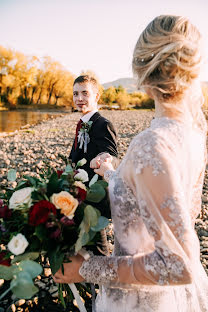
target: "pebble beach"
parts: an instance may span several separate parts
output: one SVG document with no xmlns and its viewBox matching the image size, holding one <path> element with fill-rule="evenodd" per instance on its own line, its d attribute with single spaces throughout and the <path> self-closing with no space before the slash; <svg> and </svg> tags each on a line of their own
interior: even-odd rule
<svg viewBox="0 0 208 312">
<path fill-rule="evenodd" d="M 81 115 L 77 112 L 75 113 L 62 115 L 56 118 L 52 118 L 39 124 L 25 127 L 20 130 L 13 133 L 8 133 L 0 134 L 0 184 L 7 184 L 7 171 L 12 168 L 16 169 L 19 176 L 33 172 L 39 173 L 45 165 L 45 160 L 52 167 L 59 169 L 63 168 L 64 162 L 60 156 L 61 155 L 68 157 L 74 138 L 76 125 Z M 112 122 L 117 130 L 118 138 L 118 144 L 119 158 L 122 159 L 133 137 L 141 131 L 148 127 L 154 115 L 154 111 L 132 111 L 101 111 L 101 114 Z M 201 255 L 201 261 L 208 275 L 208 167 L 207 165 L 202 197 L 202 207 L 201 212 L 196 221 L 195 227 L 200 241 Z"/>
</svg>

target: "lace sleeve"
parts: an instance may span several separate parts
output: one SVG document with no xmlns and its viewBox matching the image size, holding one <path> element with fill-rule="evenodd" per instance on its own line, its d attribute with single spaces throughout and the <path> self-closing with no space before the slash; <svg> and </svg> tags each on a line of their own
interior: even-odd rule
<svg viewBox="0 0 208 312">
<path fill-rule="evenodd" d="M 106 182 L 110 182 L 108 181 L 112 178 L 114 171 L 114 170 L 106 170 L 104 174 L 104 178 Z"/>
<path fill-rule="evenodd" d="M 185 196 L 185 192 L 182 172 L 179 167 L 179 163 L 174 157 L 173 151 L 162 141 L 155 140 L 154 136 L 148 137 L 148 141 L 146 137 L 138 143 L 132 144 L 125 165 L 122 178 L 131 189 L 136 199 L 137 207 L 144 224 L 154 242 L 154 249 L 151 253 L 145 254 L 136 254 L 132 256 L 109 257 L 97 257 L 93 256 L 88 262 L 84 262 L 83 266 L 80 271 L 80 274 L 89 281 L 97 283 L 117 283 L 149 285 L 174 285 L 187 284 L 192 282 L 192 270 L 194 259 L 199 247 L 198 241 L 192 226 L 190 217 L 189 204 Z M 140 146 L 139 151 L 137 146 Z"/>
</svg>

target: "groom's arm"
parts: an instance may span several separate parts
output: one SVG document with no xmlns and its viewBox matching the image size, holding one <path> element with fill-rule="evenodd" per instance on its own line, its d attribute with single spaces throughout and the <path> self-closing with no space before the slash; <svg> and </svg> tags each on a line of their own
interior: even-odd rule
<svg viewBox="0 0 208 312">
<path fill-rule="evenodd" d="M 98 154 L 104 152 L 106 152 L 115 157 L 118 157 L 117 146 L 117 136 L 116 131 L 112 123 L 106 119 L 104 118 L 100 118 L 100 119 L 97 123 L 96 121 L 93 131 L 94 141 L 96 145 L 96 149 L 98 152 Z"/>
</svg>

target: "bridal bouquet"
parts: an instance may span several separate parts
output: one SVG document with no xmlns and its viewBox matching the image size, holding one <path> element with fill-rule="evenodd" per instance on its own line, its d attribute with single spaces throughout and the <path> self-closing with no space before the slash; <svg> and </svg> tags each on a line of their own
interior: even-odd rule
<svg viewBox="0 0 208 312">
<path fill-rule="evenodd" d="M 67 165 L 64 171 L 56 171 L 48 167 L 37 177 L 33 175 L 26 175 L 17 183 L 15 188 L 8 187 L 0 191 L 0 278 L 6 280 L 11 280 L 10 287 L 6 292 L 11 291 L 15 294 L 17 298 L 27 299 L 32 297 L 38 290 L 33 281 L 42 271 L 41 261 L 42 256 L 49 259 L 51 269 L 53 274 L 60 268 L 63 262 L 67 262 L 69 256 L 83 251 L 84 246 L 86 250 L 92 246 L 96 246 L 100 237 L 99 232 L 108 225 L 108 219 L 100 215 L 100 211 L 93 207 L 93 203 L 97 203 L 104 198 L 105 194 L 106 182 L 97 180 L 97 174 L 93 177 L 88 186 L 85 185 L 88 180 L 88 175 L 86 171 L 79 168 L 86 163 L 86 159 L 81 159 L 74 168 L 71 164 Z M 8 181 L 16 181 L 16 171 L 12 169 L 8 173 Z M 0 299 L 5 295 L 5 292 Z"/>
</svg>

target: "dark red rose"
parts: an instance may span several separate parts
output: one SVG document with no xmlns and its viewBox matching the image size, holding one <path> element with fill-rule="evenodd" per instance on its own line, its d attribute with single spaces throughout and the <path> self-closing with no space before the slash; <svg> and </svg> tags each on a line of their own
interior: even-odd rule
<svg viewBox="0 0 208 312">
<path fill-rule="evenodd" d="M 43 224 L 47 222 L 49 215 L 49 214 L 54 213 L 52 214 L 56 215 L 56 208 L 53 204 L 46 200 L 42 200 L 37 203 L 33 205 L 30 209 L 29 216 L 29 224 L 33 226 L 38 226 L 39 224 Z"/>
<path fill-rule="evenodd" d="M 1 253 L 0 251 L 0 265 L 10 266 L 11 264 L 11 259 L 10 258 L 8 259 L 4 259 L 6 255 L 6 252 L 2 251 Z"/>
<path fill-rule="evenodd" d="M 59 179 L 63 173 L 63 170 L 57 170 L 57 173 Z"/>
<path fill-rule="evenodd" d="M 80 201 L 84 201 L 86 199 L 87 193 L 84 189 L 77 187 L 78 191 L 78 200 Z"/>
<path fill-rule="evenodd" d="M 11 216 L 12 212 L 8 207 L 8 206 L 3 204 L 3 201 L 1 201 L 0 204 L 0 218 L 7 219 L 9 219 Z"/>
<path fill-rule="evenodd" d="M 60 219 L 60 221 L 61 223 L 66 226 L 70 226 L 75 225 L 75 223 L 73 219 L 69 219 L 68 217 L 64 216 Z"/>
<path fill-rule="evenodd" d="M 56 228 L 55 231 L 53 231 L 50 235 L 51 238 L 58 239 L 61 235 L 61 230 L 58 228 Z"/>
</svg>

